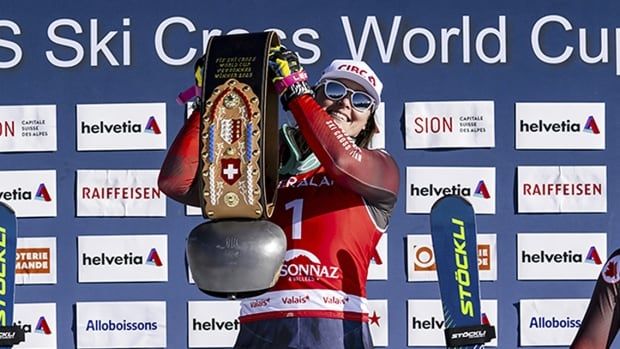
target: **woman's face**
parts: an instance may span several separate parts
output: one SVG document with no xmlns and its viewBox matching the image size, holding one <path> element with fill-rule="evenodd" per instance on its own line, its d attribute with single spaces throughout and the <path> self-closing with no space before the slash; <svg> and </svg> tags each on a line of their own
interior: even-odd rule
<svg viewBox="0 0 620 349">
<path fill-rule="evenodd" d="M 372 107 L 362 112 L 354 108 L 351 103 L 351 92 L 347 92 L 345 97 L 335 101 L 325 96 L 323 87 L 319 87 L 317 92 L 316 101 L 334 120 L 336 124 L 340 127 L 345 134 L 354 138 L 363 130 L 371 114 Z M 350 89 L 356 91 L 365 91 L 361 85 L 348 79 L 336 79 Z"/>
</svg>

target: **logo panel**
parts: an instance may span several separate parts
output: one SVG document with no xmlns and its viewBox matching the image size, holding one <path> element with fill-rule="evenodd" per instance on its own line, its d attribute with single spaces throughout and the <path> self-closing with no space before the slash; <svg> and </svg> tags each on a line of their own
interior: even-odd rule
<svg viewBox="0 0 620 349">
<path fill-rule="evenodd" d="M 166 303 L 162 301 L 154 301 L 150 302 L 76 302 L 76 317 L 77 347 L 82 348 L 166 348 Z"/>
<path fill-rule="evenodd" d="M 519 306 L 520 338 L 520 342 L 521 346 L 569 346 L 574 338 L 578 330 L 589 303 L 589 299 L 522 299 Z"/>
<path fill-rule="evenodd" d="M 168 280 L 168 274 L 167 235 L 129 235 L 125 236 L 78 236 L 78 282 L 164 282 Z"/>
<path fill-rule="evenodd" d="M 56 170 L 33 170 L 31 171 L 0 171 L 0 201 L 4 202 L 14 209 L 18 218 L 25 217 L 56 217 L 57 213 L 56 202 Z"/>
<path fill-rule="evenodd" d="M 471 202 L 477 214 L 495 214 L 495 168 L 487 167 L 407 167 L 407 196 L 406 207 L 407 213 L 429 213 L 432 206 L 441 196 L 452 194 L 462 196 Z"/>
<path fill-rule="evenodd" d="M 157 180 L 159 170 L 77 170 L 77 187 L 76 191 L 77 201 L 77 216 L 81 217 L 92 216 L 140 216 L 163 217 L 166 213 L 166 204 L 165 195 L 158 189 Z"/>
<path fill-rule="evenodd" d="M 57 342 L 56 307 L 56 303 L 23 303 L 19 304 L 15 304 L 14 315 L 14 321 L 15 325 L 20 326 L 25 332 L 25 340 L 12 348 L 21 349 L 31 348 L 42 349 L 53 349 L 57 348 Z"/>
<path fill-rule="evenodd" d="M 607 256 L 607 233 L 519 233 L 517 237 L 517 256 L 518 280 L 596 280 L 603 266 L 599 255 Z"/>
<path fill-rule="evenodd" d="M 16 284 L 56 284 L 57 280 L 57 268 L 56 237 L 44 237 L 42 238 L 18 238 L 16 250 L 16 273 L 15 280 Z"/>
<path fill-rule="evenodd" d="M 516 149 L 605 149 L 605 103 L 516 103 L 515 111 Z"/>
<path fill-rule="evenodd" d="M 239 332 L 239 323 L 238 316 L 240 312 L 240 301 L 188 301 L 188 342 L 190 348 L 216 348 L 233 347 Z"/>
<path fill-rule="evenodd" d="M 373 345 L 376 347 L 389 347 L 388 334 L 389 323 L 388 320 L 388 300 L 384 299 L 376 299 L 372 300 L 368 300 L 368 322 L 370 329 Z"/>
<path fill-rule="evenodd" d="M 438 346 L 445 347 L 445 343 L 444 330 L 446 326 L 444 319 L 441 300 L 435 299 L 413 300 L 411 299 L 407 301 L 408 315 L 408 331 L 407 345 L 415 347 L 422 346 Z M 486 319 L 487 323 L 495 327 L 497 335 L 499 333 L 497 300 L 481 300 L 482 320 Z M 499 338 L 495 338 L 485 346 L 497 347 Z"/>
<path fill-rule="evenodd" d="M 369 267 L 368 275 L 367 280 L 388 280 L 388 234 L 384 233 L 381 236 L 377 244 L 376 251 L 377 255 L 372 258 Z"/>
<path fill-rule="evenodd" d="M 407 236 L 407 282 L 428 281 L 438 281 L 432 239 L 430 234 L 412 234 Z M 497 251 L 496 234 L 489 234 L 479 233 L 477 236 L 478 263 L 479 277 L 481 281 L 493 281 L 497 280 Z"/>
<path fill-rule="evenodd" d="M 57 143 L 56 110 L 56 105 L 22 105 L 18 106 L 0 106 L 0 152 L 34 152 L 57 151 Z"/>
<path fill-rule="evenodd" d="M 405 104 L 406 148 L 411 149 L 440 148 L 491 148 L 495 147 L 494 130 L 494 101 L 445 101 L 443 102 L 410 102 Z"/>
<path fill-rule="evenodd" d="M 116 150 L 145 150 L 166 149 L 166 110 L 165 103 L 122 103 L 120 104 L 78 104 L 76 108 L 77 118 L 77 151 Z"/>
<path fill-rule="evenodd" d="M 587 212 L 600 213 L 607 213 L 607 193 L 606 166 L 518 166 L 518 213 L 583 213 Z"/>
</svg>

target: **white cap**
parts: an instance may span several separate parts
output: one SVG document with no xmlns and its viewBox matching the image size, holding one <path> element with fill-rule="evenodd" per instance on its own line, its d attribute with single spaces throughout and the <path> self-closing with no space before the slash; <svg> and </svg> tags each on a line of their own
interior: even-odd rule
<svg viewBox="0 0 620 349">
<path fill-rule="evenodd" d="M 376 102 L 375 108 L 378 107 L 381 102 L 381 93 L 384 86 L 372 69 L 365 62 L 346 59 L 336 59 L 324 70 L 320 79 L 319 82 L 325 79 L 338 79 L 342 78 L 351 80 L 361 85 L 366 91 Z"/>
</svg>

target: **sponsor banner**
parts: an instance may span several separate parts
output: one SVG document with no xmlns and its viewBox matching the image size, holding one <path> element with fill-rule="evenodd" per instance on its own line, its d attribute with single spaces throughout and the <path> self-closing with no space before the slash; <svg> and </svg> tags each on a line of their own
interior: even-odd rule
<svg viewBox="0 0 620 349">
<path fill-rule="evenodd" d="M 76 302 L 76 309 L 77 348 L 167 348 L 166 327 L 166 303 L 162 301 L 144 301 L 142 302 Z"/>
<path fill-rule="evenodd" d="M 516 103 L 515 111 L 516 149 L 605 149 L 605 103 Z"/>
<path fill-rule="evenodd" d="M 442 148 L 491 148 L 495 147 L 494 128 L 494 101 L 442 101 L 440 102 L 413 102 L 405 103 L 406 148 L 411 149 Z"/>
<path fill-rule="evenodd" d="M 168 278 L 168 258 L 167 235 L 128 235 L 126 236 L 78 236 L 78 282 L 166 282 Z"/>
<path fill-rule="evenodd" d="M 495 168 L 491 167 L 407 167 L 407 190 L 406 213 L 430 213 L 431 208 L 435 201 L 445 195 L 454 194 L 465 198 L 472 203 L 476 214 L 495 214 Z"/>
<path fill-rule="evenodd" d="M 370 263 L 369 268 L 367 279 L 370 280 L 387 280 L 388 278 L 388 237 L 388 233 L 383 233 L 377 244 L 376 251 L 378 255 L 378 258 L 374 257 L 372 258 Z"/>
<path fill-rule="evenodd" d="M 160 191 L 157 184 L 158 170 L 77 170 L 77 216 L 81 217 L 90 216 L 141 216 L 162 217 L 166 215 L 166 198 L 164 193 Z"/>
<path fill-rule="evenodd" d="M 422 235 L 417 234 L 413 235 L 407 235 L 407 282 L 428 281 L 438 281 L 438 277 L 436 269 L 435 259 L 431 235 L 427 234 Z M 483 234 L 479 233 L 477 235 L 478 267 L 480 281 L 497 281 L 497 251 L 496 234 Z"/>
<path fill-rule="evenodd" d="M 166 103 L 125 103 L 123 104 L 78 104 L 76 108 L 77 118 L 77 151 L 110 150 L 143 150 L 166 149 Z"/>
<path fill-rule="evenodd" d="M 0 171 L 0 201 L 6 203 L 14 210 L 17 218 L 30 217 L 56 217 L 57 213 L 56 178 L 56 170 L 27 170 L 25 171 Z"/>
<path fill-rule="evenodd" d="M 57 284 L 57 260 L 56 237 L 30 237 L 28 238 L 18 238 L 16 249 L 16 269 L 15 284 Z"/>
<path fill-rule="evenodd" d="M 518 166 L 518 213 L 583 213 L 587 212 L 598 213 L 607 213 L 607 191 L 606 166 Z"/>
<path fill-rule="evenodd" d="M 56 105 L 17 105 L 13 106 L 0 106 L 0 152 L 34 152 L 57 151 L 57 143 L 56 110 Z"/>
<path fill-rule="evenodd" d="M 240 301 L 188 301 L 188 342 L 189 348 L 232 348 L 239 332 L 239 322 L 238 318 L 240 311 Z"/>
<path fill-rule="evenodd" d="M 588 299 L 521 299 L 519 309 L 519 321 L 520 327 L 519 341 L 521 346 L 569 346 L 574 338 L 580 326 L 590 300 Z"/>
<path fill-rule="evenodd" d="M 23 304 L 15 304 L 14 313 L 14 323 L 24 329 L 25 333 L 25 341 L 12 347 L 16 349 L 57 349 L 57 334 L 56 307 L 56 303 L 25 303 Z"/>
<path fill-rule="evenodd" d="M 443 313 L 441 300 L 437 299 L 421 299 L 411 300 L 407 300 L 408 314 L 408 339 L 407 337 L 408 346 L 419 347 L 429 346 L 446 347 L 444 334 L 445 324 Z M 495 327 L 497 337 L 484 346 L 497 347 L 500 331 L 498 325 L 498 313 L 497 300 L 481 300 L 482 322 Z"/>
<path fill-rule="evenodd" d="M 186 215 L 189 216 L 202 216 L 202 211 L 200 207 L 199 207 L 187 205 L 185 207 Z"/>
<path fill-rule="evenodd" d="M 371 139 L 369 145 L 368 144 L 369 149 L 385 149 L 385 103 L 381 103 L 375 112 L 374 117 L 376 124 L 377 130 Z"/>
<path fill-rule="evenodd" d="M 519 233 L 517 237 L 517 252 L 518 280 L 596 280 L 607 255 L 607 233 L 589 233 Z"/>
<path fill-rule="evenodd" d="M 388 301 L 385 299 L 377 299 L 373 300 L 368 300 L 368 310 L 369 308 L 368 321 L 374 348 L 375 347 L 389 347 L 388 336 L 388 330 L 389 326 L 388 317 Z"/>
</svg>

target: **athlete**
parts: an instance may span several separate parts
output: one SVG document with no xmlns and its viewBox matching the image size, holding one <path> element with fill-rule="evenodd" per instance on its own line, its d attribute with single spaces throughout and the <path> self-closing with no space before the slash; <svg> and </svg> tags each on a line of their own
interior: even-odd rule
<svg viewBox="0 0 620 349">
<path fill-rule="evenodd" d="M 602 269 L 593 292 L 589 305 L 578 332 L 571 346 L 571 349 L 604 349 L 610 347 L 620 327 L 620 309 L 619 305 L 620 289 L 620 248 L 611 255 Z"/>
<path fill-rule="evenodd" d="M 389 219 L 396 202 L 399 183 L 399 170 L 393 159 L 385 150 L 368 150 L 369 142 L 376 130 L 374 114 L 381 101 L 382 82 L 365 62 L 350 60 L 335 60 L 325 69 L 314 89 L 309 86 L 306 73 L 299 63 L 297 55 L 282 46 L 271 51 L 269 64 L 275 75 L 274 83 L 285 109 L 291 111 L 297 123 L 296 127 L 285 125 L 281 128 L 281 166 L 276 205 L 271 221 L 279 225 L 287 235 L 287 254 L 277 284 L 264 294 L 242 300 L 240 319 L 241 325 L 235 348 L 269 349 L 290 348 L 319 348 L 342 349 L 372 348 L 368 319 L 366 284 L 369 262 L 376 256 L 376 244 L 388 226 Z M 159 187 L 173 199 L 191 205 L 199 205 L 197 182 L 199 115 L 194 113 L 178 134 L 163 164 L 159 179 Z"/>
</svg>

